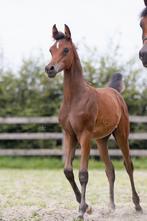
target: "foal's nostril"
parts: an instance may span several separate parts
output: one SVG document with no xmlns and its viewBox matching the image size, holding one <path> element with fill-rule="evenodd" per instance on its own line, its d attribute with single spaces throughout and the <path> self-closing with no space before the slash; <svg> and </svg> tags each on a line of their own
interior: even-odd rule
<svg viewBox="0 0 147 221">
<path fill-rule="evenodd" d="M 53 65 L 50 67 L 50 71 L 53 71 L 54 70 L 54 66 Z"/>
<path fill-rule="evenodd" d="M 53 64 L 52 66 L 48 67 L 50 66 L 46 66 L 45 68 L 45 72 L 48 73 L 53 72 L 55 69 Z"/>
</svg>

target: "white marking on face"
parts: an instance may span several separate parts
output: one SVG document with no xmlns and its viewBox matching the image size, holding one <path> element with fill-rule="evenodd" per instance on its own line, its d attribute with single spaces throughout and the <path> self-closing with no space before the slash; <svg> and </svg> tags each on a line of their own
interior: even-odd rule
<svg viewBox="0 0 147 221">
<path fill-rule="evenodd" d="M 57 49 L 59 49 L 59 43 L 58 41 L 56 45 Z"/>
</svg>

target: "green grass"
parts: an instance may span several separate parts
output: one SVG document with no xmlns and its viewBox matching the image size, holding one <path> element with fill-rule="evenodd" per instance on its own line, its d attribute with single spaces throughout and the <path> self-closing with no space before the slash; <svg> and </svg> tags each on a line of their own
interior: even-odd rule
<svg viewBox="0 0 147 221">
<path fill-rule="evenodd" d="M 13 168 L 20 169 L 62 169 L 64 166 L 63 160 L 57 158 L 43 157 L 0 157 L 0 168 Z M 147 169 L 147 158 L 133 158 L 134 165 L 135 169 Z M 104 169 L 104 163 L 99 160 L 90 159 L 89 162 L 89 169 Z M 112 160 L 115 167 L 115 168 L 119 169 L 123 169 L 124 167 L 122 160 Z M 79 159 L 75 159 L 73 165 L 74 168 L 78 169 L 79 167 Z"/>
</svg>

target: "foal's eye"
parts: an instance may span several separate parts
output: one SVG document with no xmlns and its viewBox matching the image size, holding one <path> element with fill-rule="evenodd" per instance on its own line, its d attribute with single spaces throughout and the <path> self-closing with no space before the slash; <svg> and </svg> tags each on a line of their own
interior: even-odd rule
<svg viewBox="0 0 147 221">
<path fill-rule="evenodd" d="M 68 48 L 64 48 L 63 52 L 65 53 L 63 54 L 67 54 L 69 51 L 69 49 Z"/>
</svg>

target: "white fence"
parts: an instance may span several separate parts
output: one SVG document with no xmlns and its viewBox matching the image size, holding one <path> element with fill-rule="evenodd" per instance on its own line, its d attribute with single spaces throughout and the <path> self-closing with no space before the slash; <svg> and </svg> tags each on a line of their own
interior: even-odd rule
<svg viewBox="0 0 147 221">
<path fill-rule="evenodd" d="M 0 133 L 0 140 L 50 140 L 62 140 L 62 145 L 64 142 L 63 137 L 63 133 L 56 133 L 58 132 L 49 133 L 45 132 L 41 133 L 41 132 L 32 133 L 26 132 L 28 133 Z M 0 149 L 0 156 L 62 156 L 63 152 L 62 149 L 33 149 L 29 150 L 25 149 Z M 56 117 L 0 117 L 0 124 L 57 124 L 58 122 L 58 118 Z M 138 133 L 130 133 L 129 138 L 131 140 L 146 140 L 147 142 L 147 133 L 145 132 L 142 132 Z M 147 116 L 130 116 L 130 122 L 135 123 L 147 123 Z M 131 150 L 132 157 L 133 156 L 147 156 L 147 150 Z M 114 150 L 109 150 L 110 155 L 115 156 L 120 156 L 121 154 L 119 150 L 117 148 L 116 150 L 112 149 Z M 93 149 L 91 151 L 91 155 L 94 156 L 99 155 L 98 151 Z M 76 155 L 80 155 L 80 151 L 78 150 L 77 149 Z M 111 139 L 113 139 L 112 136 Z"/>
</svg>

